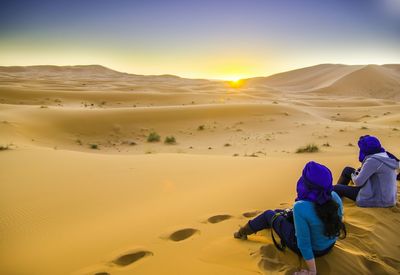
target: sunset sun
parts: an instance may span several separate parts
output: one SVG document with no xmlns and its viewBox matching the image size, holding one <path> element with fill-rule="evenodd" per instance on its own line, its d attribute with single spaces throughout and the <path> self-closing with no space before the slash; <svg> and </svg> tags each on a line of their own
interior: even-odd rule
<svg viewBox="0 0 400 275">
<path fill-rule="evenodd" d="M 244 83 L 243 79 L 239 78 L 231 78 L 231 80 L 229 82 L 229 86 L 233 88 L 238 88 L 242 87 Z"/>
</svg>

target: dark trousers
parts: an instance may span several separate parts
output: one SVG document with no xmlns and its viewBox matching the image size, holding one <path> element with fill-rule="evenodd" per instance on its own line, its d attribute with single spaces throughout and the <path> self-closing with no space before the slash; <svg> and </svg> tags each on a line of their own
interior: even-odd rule
<svg viewBox="0 0 400 275">
<path fill-rule="evenodd" d="M 301 253 L 297 245 L 297 240 L 295 234 L 295 228 L 293 223 L 282 216 L 278 216 L 273 223 L 273 230 L 277 233 L 280 238 L 286 245 L 286 246 L 297 254 L 301 256 Z M 259 231 L 264 229 L 271 228 L 271 223 L 273 218 L 275 214 L 284 211 L 281 209 L 273 210 L 268 210 L 264 212 L 248 222 L 251 229 L 255 232 Z M 322 251 L 314 251 L 314 256 L 317 257 L 323 256 L 329 252 L 333 246 L 333 245 Z"/>
<path fill-rule="evenodd" d="M 293 223 L 289 221 L 283 216 L 278 216 L 274 221 L 273 225 L 273 229 L 283 241 L 290 249 L 296 253 L 301 255 L 299 250 L 297 244 L 295 233 L 295 228 Z M 268 228 L 271 228 L 271 223 L 272 219 L 276 213 L 284 211 L 281 209 L 276 209 L 275 211 L 271 210 L 268 210 L 259 215 L 254 219 L 249 221 L 249 225 L 251 229 L 255 232 Z"/>
<path fill-rule="evenodd" d="M 341 197 L 346 197 L 354 201 L 355 201 L 359 192 L 360 188 L 361 187 L 352 186 L 348 186 L 351 180 L 351 174 L 355 172 L 355 169 L 351 167 L 345 167 L 342 172 L 340 177 L 336 185 L 334 185 L 334 191 Z"/>
</svg>

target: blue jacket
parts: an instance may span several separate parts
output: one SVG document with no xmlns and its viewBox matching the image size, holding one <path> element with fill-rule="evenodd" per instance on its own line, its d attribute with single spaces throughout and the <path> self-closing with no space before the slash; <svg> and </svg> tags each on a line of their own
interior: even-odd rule
<svg viewBox="0 0 400 275">
<path fill-rule="evenodd" d="M 314 258 L 314 254 L 313 251 L 322 251 L 334 244 L 337 238 L 330 238 L 324 235 L 324 224 L 319 218 L 314 208 L 314 203 L 309 201 L 301 200 L 296 202 L 295 203 L 293 208 L 294 214 L 294 221 L 297 243 L 297 245 L 302 255 L 305 260 L 309 260 Z M 343 206 L 342 202 L 340 198 L 336 192 L 332 191 L 332 198 L 339 205 L 338 214 L 341 219 L 343 215 Z"/>
<path fill-rule="evenodd" d="M 385 152 L 366 156 L 363 162 L 360 172 L 352 175 L 352 180 L 356 186 L 362 186 L 357 196 L 356 201 L 357 205 L 363 207 L 391 207 L 396 205 L 397 197 L 397 192 L 396 171 L 399 167 L 399 163 L 396 159 L 389 158 Z"/>
</svg>

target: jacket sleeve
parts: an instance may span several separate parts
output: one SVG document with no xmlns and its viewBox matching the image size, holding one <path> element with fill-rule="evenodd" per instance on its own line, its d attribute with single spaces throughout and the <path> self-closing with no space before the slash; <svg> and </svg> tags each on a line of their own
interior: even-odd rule
<svg viewBox="0 0 400 275">
<path fill-rule="evenodd" d="M 360 172 L 357 174 L 352 174 L 352 180 L 355 184 L 357 186 L 361 186 L 376 172 L 379 168 L 379 162 L 375 160 L 372 158 L 368 158 L 362 166 Z"/>
<path fill-rule="evenodd" d="M 294 222 L 297 241 L 298 248 L 299 248 L 302 255 L 305 260 L 309 260 L 314 258 L 313 250 L 312 249 L 310 231 L 309 225 L 303 214 L 303 209 L 301 204 L 296 203 L 293 209 L 294 213 Z"/>
</svg>

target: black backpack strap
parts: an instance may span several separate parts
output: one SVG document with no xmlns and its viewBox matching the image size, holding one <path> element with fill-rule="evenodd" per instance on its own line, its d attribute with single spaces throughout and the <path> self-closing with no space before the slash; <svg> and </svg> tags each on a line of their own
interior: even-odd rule
<svg viewBox="0 0 400 275">
<path fill-rule="evenodd" d="M 274 235 L 274 230 L 273 225 L 276 220 L 279 216 L 283 215 L 283 212 L 279 212 L 274 215 L 271 221 L 271 236 L 275 246 L 281 251 L 285 251 L 286 245 L 282 239 L 281 238 L 280 243 L 277 242 Z M 279 221 L 279 223 L 278 227 L 280 228 L 281 223 Z"/>
</svg>

